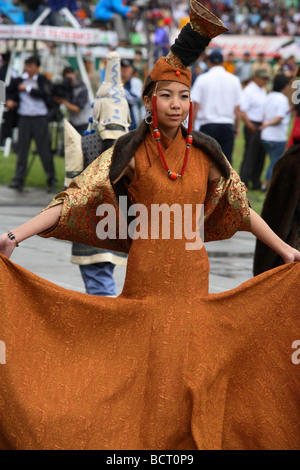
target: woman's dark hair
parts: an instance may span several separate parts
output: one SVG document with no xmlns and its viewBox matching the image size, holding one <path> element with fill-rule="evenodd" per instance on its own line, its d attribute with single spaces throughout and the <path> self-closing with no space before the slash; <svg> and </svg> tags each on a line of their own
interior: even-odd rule
<svg viewBox="0 0 300 470">
<path fill-rule="evenodd" d="M 145 80 L 142 94 L 143 98 L 146 96 L 150 96 L 154 88 L 155 84 L 151 78 L 150 75 L 148 75 Z"/>
<path fill-rule="evenodd" d="M 273 84 L 273 91 L 276 92 L 281 92 L 290 82 L 290 77 L 289 77 L 284 74 L 277 74 L 279 75 L 275 76 Z"/>
</svg>

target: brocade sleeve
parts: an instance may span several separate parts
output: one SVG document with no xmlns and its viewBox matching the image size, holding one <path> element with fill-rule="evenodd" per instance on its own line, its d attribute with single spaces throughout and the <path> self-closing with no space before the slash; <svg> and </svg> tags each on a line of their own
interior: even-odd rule
<svg viewBox="0 0 300 470">
<path fill-rule="evenodd" d="M 86 170 L 73 180 L 68 189 L 56 196 L 45 210 L 56 205 L 63 204 L 60 218 L 56 226 L 38 235 L 47 238 L 53 237 L 118 252 L 128 253 L 131 244 L 129 239 L 120 237 L 120 212 L 117 199 L 109 178 L 109 171 L 113 149 L 109 149 L 91 164 Z M 237 173 L 231 168 L 231 175 L 227 180 L 223 177 L 209 183 L 205 203 L 204 236 L 205 242 L 231 238 L 238 231 L 251 231 L 250 212 L 246 186 L 241 181 Z M 105 217 L 97 215 L 97 209 L 102 204 L 107 204 L 115 210 L 116 230 L 116 237 L 112 239 L 111 235 L 105 239 L 101 239 L 97 236 L 96 229 L 98 224 Z"/>
<path fill-rule="evenodd" d="M 63 203 L 61 214 L 58 223 L 53 227 L 39 234 L 43 238 L 55 237 L 56 238 L 84 244 L 112 251 L 128 253 L 130 246 L 128 239 L 120 239 L 119 232 L 120 227 L 119 222 L 120 218 L 118 202 L 109 178 L 109 172 L 113 147 L 105 152 L 98 158 L 82 173 L 77 177 L 73 179 L 68 189 L 62 192 L 56 196 L 45 210 Z M 109 237 L 105 239 L 100 239 L 97 234 L 96 230 L 99 223 L 106 218 L 108 214 L 97 215 L 97 208 L 103 204 L 109 204 L 110 214 L 113 214 L 112 223 L 116 222 L 115 231 L 115 238 L 112 238 L 111 232 Z"/>
<path fill-rule="evenodd" d="M 208 183 L 208 187 L 204 210 L 204 238 L 205 242 L 227 239 L 231 238 L 237 231 L 251 231 L 250 208 L 250 204 L 247 198 L 247 189 L 244 183 L 242 183 L 238 174 L 231 168 L 230 178 L 226 179 L 223 177 Z"/>
</svg>

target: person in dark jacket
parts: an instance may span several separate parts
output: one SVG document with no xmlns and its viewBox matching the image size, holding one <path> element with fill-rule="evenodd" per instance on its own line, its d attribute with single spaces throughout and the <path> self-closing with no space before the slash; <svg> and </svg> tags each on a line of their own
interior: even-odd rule
<svg viewBox="0 0 300 470">
<path fill-rule="evenodd" d="M 50 148 L 48 129 L 48 108 L 47 104 L 49 96 L 47 92 L 48 81 L 45 76 L 38 73 L 40 64 L 39 57 L 31 56 L 25 62 L 25 68 L 22 77 L 13 78 L 7 88 L 7 100 L 6 105 L 8 109 L 13 110 L 17 108 L 19 136 L 17 165 L 13 181 L 10 187 L 18 190 L 22 190 L 24 185 L 27 169 L 27 162 L 30 145 L 32 138 L 35 140 L 37 151 L 40 156 L 47 179 L 47 183 L 50 189 L 56 185 L 55 169 L 53 159 Z"/>
<path fill-rule="evenodd" d="M 274 167 L 271 181 L 264 204 L 261 216 L 278 236 L 282 238 L 287 243 L 300 251 L 300 125 L 294 132 L 293 145 L 287 149 L 283 156 L 278 160 Z M 253 271 L 255 276 L 283 264 L 280 257 L 262 242 L 257 240 L 254 261 L 254 266 Z"/>
<path fill-rule="evenodd" d="M 12 138 L 13 130 L 17 125 L 17 120 L 18 120 L 16 111 L 4 110 L 3 116 L 1 124 L 0 141 L 0 146 L 5 146 L 6 138 Z M 1 54 L 2 58 L 2 64 L 0 68 L 0 80 L 5 82 L 9 65 L 11 55 L 10 51 L 5 53 Z"/>
<path fill-rule="evenodd" d="M 84 135 L 90 115 L 91 108 L 91 104 L 88 93 L 88 89 L 83 81 L 78 79 L 75 69 L 70 66 L 64 68 L 62 75 L 64 87 L 61 94 L 57 96 L 55 90 L 53 93 L 53 99 L 56 104 L 65 106 L 68 111 L 69 117 L 69 121 L 76 130 L 82 135 Z"/>
</svg>

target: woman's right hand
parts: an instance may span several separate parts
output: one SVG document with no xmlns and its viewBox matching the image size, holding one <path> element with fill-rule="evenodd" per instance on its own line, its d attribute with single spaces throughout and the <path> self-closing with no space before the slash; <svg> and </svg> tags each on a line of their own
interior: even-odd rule
<svg viewBox="0 0 300 470">
<path fill-rule="evenodd" d="M 5 233 L 0 236 L 0 254 L 2 254 L 6 256 L 8 258 L 10 258 L 11 255 L 16 247 L 16 246 L 15 242 L 8 237 L 7 233 Z"/>
</svg>

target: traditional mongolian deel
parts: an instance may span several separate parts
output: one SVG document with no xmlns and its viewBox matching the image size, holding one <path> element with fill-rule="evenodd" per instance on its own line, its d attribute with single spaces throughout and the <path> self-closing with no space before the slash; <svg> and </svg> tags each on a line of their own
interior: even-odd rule
<svg viewBox="0 0 300 470">
<path fill-rule="evenodd" d="M 220 294 L 208 294 L 209 263 L 205 249 L 186 251 L 184 238 L 167 240 L 133 240 L 129 254 L 126 280 L 123 292 L 117 299 L 101 299 L 62 289 L 1 258 L 0 281 L 1 315 L 0 336 L 6 343 L 6 365 L 0 368 L 0 448 L 27 449 L 296 449 L 300 447 L 300 368 L 292 363 L 292 343 L 300 337 L 299 314 L 299 295 L 300 265 L 295 263 L 281 267 L 250 280 L 236 289 Z M 149 207 L 153 204 L 187 204 L 204 203 L 207 196 L 207 182 L 210 160 L 203 152 L 193 147 L 185 177 L 174 182 L 166 177 L 156 151 L 156 145 L 149 132 L 136 155 L 136 175 L 128 190 L 132 200 Z M 100 194 L 95 176 L 102 176 L 96 161 L 93 168 L 82 174 L 65 197 L 64 211 L 58 226 L 47 234 L 67 238 L 68 226 L 71 238 L 75 232 L 86 242 L 91 233 L 88 214 L 94 208 L 88 203 Z M 248 228 L 247 211 L 240 206 L 240 196 L 244 189 L 236 176 L 216 183 L 215 199 L 228 206 L 227 217 L 219 213 L 219 227 L 229 226 L 231 231 Z M 185 149 L 185 140 L 180 133 L 173 142 L 163 138 L 162 143 L 167 161 L 180 164 L 181 149 Z M 85 192 L 79 190 L 84 177 L 92 182 Z M 210 238 L 223 237 L 217 226 Z M 105 197 L 113 197 L 107 182 Z M 214 202 L 212 197 L 208 210 Z"/>
<path fill-rule="evenodd" d="M 273 169 L 272 178 L 270 184 L 264 203 L 261 216 L 278 236 L 290 245 L 300 250 L 300 143 L 298 142 L 287 149 L 285 153 L 276 163 Z M 278 254 L 273 251 L 262 242 L 257 239 L 253 268 L 254 275 L 260 274 L 266 271 L 282 265 L 283 261 Z"/>
<path fill-rule="evenodd" d="M 125 283 L 119 298 L 100 298 L 66 290 L 39 278 L 0 255 L 0 337 L 6 347 L 6 365 L 0 365 L 0 449 L 141 450 L 300 449 L 300 367 L 296 350 L 300 336 L 299 301 L 300 263 L 290 263 L 257 276 L 235 289 L 219 294 L 209 294 L 209 262 L 205 248 L 187 248 L 191 232 L 176 236 L 183 221 L 170 211 L 169 223 L 170 237 L 151 236 L 153 206 L 176 207 L 179 214 L 188 206 L 194 208 L 203 203 L 205 211 L 204 241 L 229 239 L 239 230 L 251 230 L 251 214 L 245 186 L 223 156 L 217 142 L 195 131 L 184 176 L 171 180 L 163 167 L 151 125 L 142 124 L 139 129 L 118 139 L 114 147 L 106 151 L 72 182 L 68 190 L 57 196 L 49 207 L 62 203 L 62 212 L 57 224 L 40 234 L 45 237 L 56 237 L 122 252 L 129 253 Z M 176 126 L 173 140 L 161 132 L 160 144 L 168 167 L 180 172 L 185 154 L 187 130 Z M 121 206 L 119 196 L 124 196 L 132 210 L 135 204 L 147 211 L 145 220 L 149 236 L 120 236 L 131 222 L 120 216 Z M 96 233 L 101 217 L 96 214 L 103 203 L 116 213 L 116 238 L 100 240 Z M 203 14 L 206 31 L 211 18 L 213 34 L 217 34 L 216 21 L 196 0 L 192 0 L 192 6 Z M 125 176 L 116 182 L 134 155 L 135 169 L 131 180 Z M 196 235 L 199 219 L 197 210 L 192 210 L 189 220 Z M 211 179 L 212 164 L 219 169 L 218 178 Z M 196 41 L 194 28 L 187 32 Z M 219 21 L 220 32 L 225 26 Z M 180 40 L 184 43 L 185 30 Z M 137 223 L 135 235 L 140 232 Z M 183 70 L 178 61 L 178 71 Z"/>
</svg>

